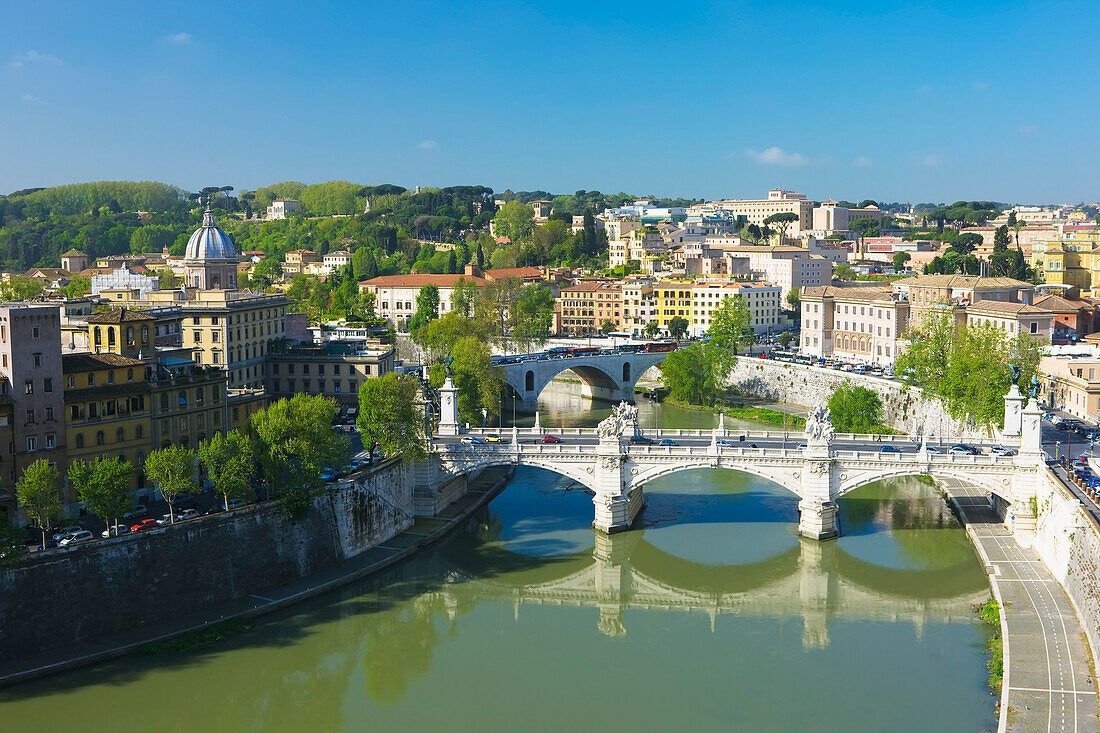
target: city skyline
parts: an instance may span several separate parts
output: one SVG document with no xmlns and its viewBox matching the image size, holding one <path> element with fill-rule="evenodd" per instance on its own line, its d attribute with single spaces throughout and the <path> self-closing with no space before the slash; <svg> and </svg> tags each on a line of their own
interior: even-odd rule
<svg viewBox="0 0 1100 733">
<path fill-rule="evenodd" d="M 654 3 L 621 6 L 562 3 L 549 8 L 481 3 L 407 3 L 398 7 L 317 9 L 282 3 L 196 12 L 113 1 L 93 8 L 64 8 L 52 2 L 18 8 L 0 33 L 6 55 L 0 59 L 0 113 L 8 124 L 0 191 L 94 180 L 155 180 L 196 189 L 213 181 L 248 189 L 282 180 L 388 182 L 410 187 L 479 184 L 500 190 L 598 191 L 708 198 L 756 198 L 778 186 L 816 197 L 921 202 L 979 199 L 1018 203 L 1073 203 L 1100 199 L 1094 175 L 1100 156 L 1087 142 L 1099 95 L 1095 79 L 1073 71 L 1096 67 L 1100 54 L 1087 43 L 1096 16 L 1085 3 L 980 3 L 886 9 L 864 2 L 761 9 L 738 5 L 711 6 L 691 16 Z"/>
</svg>

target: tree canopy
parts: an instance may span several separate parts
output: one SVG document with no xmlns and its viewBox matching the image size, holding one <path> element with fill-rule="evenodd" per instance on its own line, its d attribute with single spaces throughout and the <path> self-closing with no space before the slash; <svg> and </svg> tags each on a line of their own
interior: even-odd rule
<svg viewBox="0 0 1100 733">
<path fill-rule="evenodd" d="M 416 378 L 389 373 L 381 377 L 367 380 L 360 386 L 357 423 L 365 446 L 370 452 L 372 462 L 375 447 L 380 447 L 389 455 L 399 455 L 406 461 L 422 461 L 426 456 L 426 443 L 428 432 L 424 413 L 419 404 L 421 387 Z"/>
<path fill-rule="evenodd" d="M 828 403 L 833 425 L 837 431 L 849 433 L 882 433 L 883 408 L 880 396 L 866 387 L 846 382 L 835 390 Z"/>
</svg>

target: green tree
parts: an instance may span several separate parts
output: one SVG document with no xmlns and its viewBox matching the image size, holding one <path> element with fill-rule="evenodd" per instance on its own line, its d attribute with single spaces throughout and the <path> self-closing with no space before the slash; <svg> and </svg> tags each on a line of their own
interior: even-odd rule
<svg viewBox="0 0 1100 733">
<path fill-rule="evenodd" d="M 254 453 L 251 441 L 237 430 L 232 430 L 227 434 L 217 433 L 199 445 L 198 454 L 216 491 L 222 495 L 224 508 L 228 510 L 230 500 L 248 501 L 253 498 Z"/>
<path fill-rule="evenodd" d="M 25 515 L 42 532 L 42 548 L 46 546 L 46 534 L 62 513 L 62 501 L 60 491 L 60 472 L 48 461 L 40 458 L 26 468 L 15 487 L 16 498 Z"/>
<path fill-rule="evenodd" d="M 601 334 L 606 335 L 616 331 L 617 325 L 614 321 L 609 318 L 606 318 L 601 322 L 599 330 Z"/>
<path fill-rule="evenodd" d="M 777 340 L 780 346 L 784 349 L 788 347 L 795 338 L 795 335 L 793 331 L 785 331 L 780 333 Z"/>
<path fill-rule="evenodd" d="M 493 217 L 494 229 L 497 237 L 505 237 L 516 243 L 530 234 L 534 227 L 533 219 L 534 215 L 532 207 L 517 200 L 506 202 Z"/>
<path fill-rule="evenodd" d="M 672 337 L 678 339 L 683 337 L 686 333 L 688 329 L 688 324 L 687 320 L 679 316 L 675 316 L 669 320 L 667 327 L 669 332 Z"/>
<path fill-rule="evenodd" d="M 1009 227 L 1006 225 L 1001 225 L 994 231 L 993 248 L 994 253 L 1006 251 L 1011 241 L 1009 233 Z"/>
<path fill-rule="evenodd" d="M 782 212 L 773 214 L 764 219 L 765 226 L 778 225 L 780 233 L 779 243 L 781 244 L 786 237 L 786 233 L 789 226 L 793 223 L 800 220 L 799 215 L 793 212 Z"/>
<path fill-rule="evenodd" d="M 281 399 L 250 417 L 250 431 L 256 441 L 256 458 L 269 493 L 277 496 L 277 502 L 291 519 L 301 519 L 308 511 L 312 498 L 323 490 L 322 471 L 341 465 L 346 458 L 349 446 L 348 440 L 336 432 L 332 425 L 339 409 L 334 401 L 323 397 L 297 394 L 292 399 Z"/>
<path fill-rule="evenodd" d="M 467 280 L 464 276 L 458 278 L 452 290 L 452 311 L 464 317 L 468 317 L 474 314 L 478 296 L 478 288 L 476 282 L 472 280 Z"/>
<path fill-rule="evenodd" d="M 7 301 L 15 301 L 30 300 L 41 294 L 45 288 L 41 279 L 22 276 L 14 276 L 0 285 L 0 298 Z"/>
<path fill-rule="evenodd" d="M 416 378 L 389 373 L 381 377 L 366 380 L 360 387 L 357 423 L 365 446 L 369 449 L 372 463 L 375 447 L 381 447 L 387 455 L 399 454 L 407 462 L 419 462 L 425 460 L 428 430 L 424 414 L 419 404 L 421 387 Z"/>
<path fill-rule="evenodd" d="M 878 236 L 878 220 L 873 217 L 860 217 L 849 222 L 848 229 L 856 233 L 859 238 Z"/>
<path fill-rule="evenodd" d="M 421 286 L 416 298 L 417 310 L 408 325 L 408 331 L 415 339 L 420 340 L 420 335 L 425 326 L 439 317 L 440 296 L 438 287 L 432 284 Z"/>
<path fill-rule="evenodd" d="M 897 252 L 893 255 L 892 262 L 895 272 L 902 272 L 907 262 L 911 259 L 911 255 L 907 252 L 901 251 L 903 252 Z"/>
<path fill-rule="evenodd" d="M 90 279 L 85 277 L 75 276 L 70 280 L 68 284 L 62 287 L 61 289 L 65 296 L 70 299 L 78 299 L 84 296 L 90 289 Z"/>
<path fill-rule="evenodd" d="M 162 290 L 169 290 L 177 287 L 181 284 L 182 279 L 171 271 L 166 269 L 157 272 L 159 288 Z"/>
<path fill-rule="evenodd" d="M 129 462 L 115 458 L 100 458 L 90 463 L 80 460 L 74 462 L 69 466 L 68 473 L 70 484 L 76 491 L 78 497 L 92 513 L 102 519 L 109 526 L 113 526 L 115 535 L 118 535 L 118 519 L 131 509 L 133 503 L 130 494 L 130 484 L 135 470 Z"/>
<path fill-rule="evenodd" d="M 865 387 L 846 382 L 835 390 L 828 402 L 828 406 L 834 427 L 838 432 L 855 433 L 868 433 L 879 432 L 883 417 L 881 400 L 878 394 Z"/>
<path fill-rule="evenodd" d="M 644 332 L 647 337 L 653 338 L 660 332 L 660 324 L 656 320 L 652 320 L 647 322 L 644 328 Z"/>
<path fill-rule="evenodd" d="M 796 318 L 798 317 L 801 311 L 800 288 L 798 287 L 792 287 L 786 297 L 786 301 Z"/>
<path fill-rule="evenodd" d="M 252 272 L 251 279 L 252 283 L 261 288 L 267 288 L 282 278 L 283 272 L 281 262 L 275 257 L 266 257 L 255 265 Z"/>
<path fill-rule="evenodd" d="M 856 280 L 857 274 L 851 266 L 844 262 L 840 262 L 835 265 L 833 271 L 833 275 L 834 279 L 843 280 Z"/>
<path fill-rule="evenodd" d="M 726 296 L 713 312 L 707 335 L 710 345 L 726 351 L 733 355 L 737 354 L 741 347 L 749 345 L 753 342 L 751 324 L 751 316 L 744 298 L 740 296 Z"/>
<path fill-rule="evenodd" d="M 686 347 L 670 353 L 661 366 L 664 383 L 674 397 L 685 402 L 702 405 L 713 405 L 728 387 L 729 376 L 735 357 L 726 350 L 713 345 L 694 342 Z"/>
<path fill-rule="evenodd" d="M 529 352 L 533 344 L 544 344 L 550 337 L 553 324 L 554 299 L 549 287 L 541 283 L 530 283 L 522 286 L 514 303 L 509 312 L 513 342 L 523 345 L 524 349 Z"/>
<path fill-rule="evenodd" d="M 147 477 L 156 484 L 168 505 L 170 522 L 174 523 L 174 502 L 183 495 L 198 492 L 198 486 L 195 479 L 196 457 L 193 450 L 177 446 L 152 451 L 147 457 L 144 467 Z"/>
</svg>

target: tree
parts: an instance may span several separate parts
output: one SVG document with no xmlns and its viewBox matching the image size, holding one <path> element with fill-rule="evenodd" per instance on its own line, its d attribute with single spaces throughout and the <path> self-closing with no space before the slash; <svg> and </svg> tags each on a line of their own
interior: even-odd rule
<svg viewBox="0 0 1100 733">
<path fill-rule="evenodd" d="M 1010 243 L 1009 227 L 1006 225 L 1001 225 L 995 230 L 993 242 L 993 253 L 1006 252 Z"/>
<path fill-rule="evenodd" d="M 833 270 L 833 275 L 835 279 L 842 280 L 856 280 L 857 274 L 851 266 L 844 262 L 841 262 L 836 264 Z"/>
<path fill-rule="evenodd" d="M 735 357 L 727 351 L 711 343 L 705 344 L 694 342 L 684 348 L 670 353 L 661 366 L 665 385 L 674 397 L 691 404 L 712 405 L 728 387 L 729 376 Z"/>
<path fill-rule="evenodd" d="M 157 273 L 158 277 L 158 282 L 160 290 L 169 290 L 178 287 L 183 279 L 176 275 L 170 270 L 162 270 Z"/>
<path fill-rule="evenodd" d="M 667 327 L 669 332 L 672 337 L 678 339 L 683 337 L 686 333 L 688 328 L 688 324 L 687 320 L 679 316 L 675 316 L 669 320 Z"/>
<path fill-rule="evenodd" d="M 249 501 L 253 496 L 252 480 L 254 473 L 254 461 L 253 448 L 249 439 L 234 429 L 227 434 L 215 433 L 212 437 L 200 444 L 197 455 L 206 468 L 206 472 L 216 491 L 223 495 L 224 509 L 229 510 L 229 500 Z"/>
<path fill-rule="evenodd" d="M 1010 228 L 1014 228 L 1018 222 L 1016 213 L 1015 208 L 1009 212 L 1007 219 L 1007 226 Z"/>
<path fill-rule="evenodd" d="M 982 243 L 982 239 L 981 235 L 974 232 L 966 232 L 959 235 L 951 245 L 949 249 L 956 251 L 961 255 L 966 255 L 971 253 Z"/>
<path fill-rule="evenodd" d="M 75 276 L 64 286 L 61 289 L 65 296 L 70 299 L 78 299 L 84 296 L 90 289 L 90 279 L 85 277 Z"/>
<path fill-rule="evenodd" d="M 464 317 L 468 317 L 473 315 L 478 297 L 478 288 L 476 282 L 468 280 L 463 276 L 458 278 L 452 290 L 452 311 Z"/>
<path fill-rule="evenodd" d="M 196 457 L 193 450 L 177 446 L 152 451 L 146 458 L 144 469 L 147 477 L 155 483 L 169 506 L 169 521 L 174 524 L 174 502 L 183 495 L 198 492 L 198 486 L 195 479 Z"/>
<path fill-rule="evenodd" d="M 794 313 L 796 318 L 798 317 L 801 311 L 800 288 L 798 287 L 792 287 L 786 297 L 786 303 L 790 306 L 790 310 Z"/>
<path fill-rule="evenodd" d="M 118 534 L 118 519 L 131 509 L 130 484 L 134 471 L 133 466 L 127 461 L 116 458 L 100 458 L 91 463 L 79 460 L 69 465 L 68 474 L 70 484 L 76 491 L 79 498 L 92 513 L 100 518 Z"/>
<path fill-rule="evenodd" d="M 419 382 L 411 376 L 400 376 L 391 372 L 381 377 L 367 380 L 361 385 L 359 393 L 359 411 L 357 422 L 364 443 L 369 450 L 372 463 L 375 447 L 381 447 L 388 455 L 397 454 L 404 460 L 410 462 L 422 462 L 427 455 L 426 444 L 428 431 L 424 414 L 418 403 L 421 390 Z"/>
<path fill-rule="evenodd" d="M 554 299 L 549 287 L 541 283 L 530 283 L 522 286 L 514 303 L 509 312 L 513 341 L 524 345 L 525 351 L 530 351 L 532 344 L 543 344 L 550 338 L 553 323 Z"/>
<path fill-rule="evenodd" d="M 780 333 L 777 339 L 779 344 L 783 348 L 787 348 L 795 338 L 795 335 L 793 331 L 785 331 Z"/>
<path fill-rule="evenodd" d="M 835 390 L 828 403 L 833 425 L 838 432 L 857 433 L 876 433 L 882 422 L 882 403 L 878 394 L 865 387 L 846 382 Z"/>
<path fill-rule="evenodd" d="M 46 534 L 60 516 L 62 511 L 62 501 L 60 491 L 60 472 L 48 461 L 40 458 L 27 467 L 16 484 L 15 491 L 17 500 L 24 513 L 30 521 L 42 531 L 42 548 L 46 547 Z"/>
<path fill-rule="evenodd" d="M 892 261 L 895 272 L 900 272 L 904 270 L 907 262 L 911 259 L 911 255 L 907 252 L 896 252 L 893 256 Z"/>
<path fill-rule="evenodd" d="M 270 287 L 273 283 L 281 279 L 283 274 L 282 266 L 277 257 L 266 257 L 254 266 L 251 277 L 251 281 L 256 285 L 262 288 Z"/>
<path fill-rule="evenodd" d="M 848 227 L 850 231 L 856 232 L 859 238 L 873 236 L 877 236 L 878 232 L 878 220 L 873 217 L 860 217 L 849 222 Z"/>
<path fill-rule="evenodd" d="M 711 324 L 707 332 L 708 341 L 711 346 L 727 351 L 730 355 L 736 355 L 741 347 L 752 344 L 751 315 L 743 296 L 725 296 L 711 316 Z"/>
<path fill-rule="evenodd" d="M 475 336 L 465 336 L 457 339 L 450 347 L 449 354 L 453 376 L 453 382 L 458 389 L 458 411 L 463 422 L 476 423 L 482 419 L 484 413 L 495 415 L 499 412 L 499 399 L 503 385 L 502 370 L 491 363 L 491 351 L 486 341 Z M 437 364 L 430 370 L 430 384 L 437 389 L 442 385 L 446 377 L 445 370 L 441 364 Z"/>
<path fill-rule="evenodd" d="M 647 337 L 653 338 L 660 332 L 660 324 L 656 320 L 652 320 L 647 322 L 644 328 L 644 332 Z"/>
<path fill-rule="evenodd" d="M 494 230 L 497 237 L 505 237 L 516 243 L 530 234 L 534 227 L 533 219 L 534 215 L 532 207 L 517 200 L 506 202 L 498 211 L 493 218 Z"/>
<path fill-rule="evenodd" d="M 790 224 L 800 220 L 800 216 L 793 212 L 781 212 L 769 216 L 762 221 L 767 226 L 778 223 L 780 232 L 779 244 L 781 245 L 786 236 L 786 232 Z"/>
<path fill-rule="evenodd" d="M 417 310 L 408 325 L 408 332 L 419 340 L 419 334 L 424 327 L 439 316 L 439 307 L 440 301 L 439 290 L 436 285 L 430 284 L 421 287 L 416 298 Z"/>
<path fill-rule="evenodd" d="M 30 300 L 41 294 L 45 288 L 41 279 L 22 276 L 13 276 L 7 281 L 0 285 L 0 297 L 7 301 L 15 301 Z"/>
<path fill-rule="evenodd" d="M 601 323 L 599 330 L 601 334 L 606 335 L 616 331 L 617 325 L 614 321 L 609 318 L 605 318 Z"/>
<path fill-rule="evenodd" d="M 261 469 L 264 482 L 270 494 L 277 495 L 277 502 L 290 518 L 299 519 L 305 516 L 312 500 L 323 488 L 322 471 L 340 465 L 347 457 L 349 441 L 332 428 L 338 409 L 335 401 L 323 397 L 299 394 L 290 399 L 281 399 L 250 417 L 250 430 L 255 439 L 256 460 Z"/>
</svg>

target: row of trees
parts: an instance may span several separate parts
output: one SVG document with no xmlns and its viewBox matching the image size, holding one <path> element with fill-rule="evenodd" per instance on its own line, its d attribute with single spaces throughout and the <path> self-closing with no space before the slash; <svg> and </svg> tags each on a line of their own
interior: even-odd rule
<svg viewBox="0 0 1100 733">
<path fill-rule="evenodd" d="M 322 472 L 345 462 L 349 442 L 332 428 L 337 409 L 335 402 L 321 397 L 298 395 L 288 400 L 281 400 L 251 416 L 249 436 L 234 430 L 226 434 L 219 433 L 200 444 L 198 451 L 180 447 L 169 447 L 151 452 L 142 467 L 148 479 L 157 486 L 169 506 L 170 519 L 174 521 L 174 505 L 181 497 L 199 492 L 198 478 L 201 468 L 228 510 L 231 500 L 250 501 L 258 494 L 275 499 L 291 518 L 303 517 L 312 498 L 323 489 Z M 118 530 L 118 522 L 132 507 L 130 487 L 135 469 L 129 462 L 115 458 L 99 458 L 92 462 L 76 461 L 69 466 L 67 478 L 78 499 L 94 514 Z M 41 530 L 44 546 L 47 532 L 62 517 L 61 472 L 47 460 L 37 460 L 25 469 L 14 490 L 18 503 L 32 524 Z"/>
</svg>

